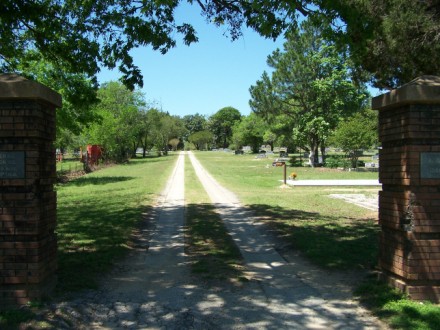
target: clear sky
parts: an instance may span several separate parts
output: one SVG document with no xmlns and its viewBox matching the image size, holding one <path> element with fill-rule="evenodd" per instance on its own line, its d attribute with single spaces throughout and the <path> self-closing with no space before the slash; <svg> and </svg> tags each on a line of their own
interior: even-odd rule
<svg viewBox="0 0 440 330">
<path fill-rule="evenodd" d="M 244 30 L 243 37 L 233 42 L 227 37 L 223 35 L 225 28 L 218 28 L 212 24 L 208 24 L 201 15 L 198 7 L 186 5 L 176 10 L 176 20 L 188 22 L 194 26 L 198 34 L 199 42 L 188 46 L 183 45 L 178 38 L 177 46 L 164 55 L 149 48 L 139 49 L 133 52 L 135 64 L 140 68 L 144 78 L 144 85 L 143 90 L 147 101 L 155 102 L 172 115 L 184 115 L 197 113 L 210 116 L 225 106 L 231 106 L 239 110 L 242 115 L 247 115 L 251 112 L 248 102 L 250 98 L 249 89 L 261 76 L 264 71 L 269 69 L 266 63 L 267 56 L 277 48 L 282 48 L 283 39 L 279 38 L 276 42 L 262 37 L 251 30 Z M 119 72 L 103 70 L 98 77 L 100 83 L 121 78 Z"/>
</svg>

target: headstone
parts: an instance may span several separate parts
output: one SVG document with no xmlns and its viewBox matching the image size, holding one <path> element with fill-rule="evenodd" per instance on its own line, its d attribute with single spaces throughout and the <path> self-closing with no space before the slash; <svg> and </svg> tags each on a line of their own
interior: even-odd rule
<svg viewBox="0 0 440 330">
<path fill-rule="evenodd" d="M 2 74 L 0 80 L 0 232 L 0 309 L 9 308 L 15 305 L 21 305 L 44 296 L 50 292 L 55 284 L 56 257 L 57 245 L 55 232 L 56 222 L 56 193 L 52 187 L 56 182 L 56 158 L 53 143 L 55 139 L 55 109 L 61 106 L 61 96 L 43 85 L 12 74 Z"/>
<path fill-rule="evenodd" d="M 379 153 L 380 159 L 379 176 L 383 188 L 379 195 L 379 223 L 381 228 L 379 265 L 381 269 L 382 278 L 408 294 L 414 300 L 430 300 L 438 303 L 440 299 L 440 187 L 440 78 L 433 76 L 422 76 L 398 89 L 374 98 L 372 103 L 374 109 L 379 110 L 379 138 L 383 146 Z"/>
</svg>

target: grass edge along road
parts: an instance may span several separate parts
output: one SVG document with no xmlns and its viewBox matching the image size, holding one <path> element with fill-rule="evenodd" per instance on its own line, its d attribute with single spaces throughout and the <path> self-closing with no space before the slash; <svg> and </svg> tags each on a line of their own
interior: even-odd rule
<svg viewBox="0 0 440 330">
<path fill-rule="evenodd" d="M 129 243 L 132 232 L 140 223 L 142 219 L 142 214 L 150 208 L 165 185 L 175 162 L 175 156 L 140 159 L 133 159 L 128 164 L 116 166 L 101 170 L 82 177 L 57 187 L 58 203 L 58 222 L 57 229 L 58 241 L 59 283 L 57 287 L 59 292 L 67 292 L 96 287 L 99 275 L 110 269 L 116 259 L 124 255 L 129 249 Z"/>
<path fill-rule="evenodd" d="M 352 268 L 371 269 L 377 263 L 377 234 L 379 230 L 377 223 L 377 213 L 347 203 L 341 200 L 330 199 L 328 195 L 334 193 L 354 193 L 377 194 L 377 190 L 366 187 L 294 187 L 281 190 L 282 168 L 271 167 L 272 159 L 256 159 L 254 154 L 241 156 L 220 152 L 195 152 L 195 156 L 210 173 L 225 187 L 235 192 L 245 206 L 249 207 L 258 215 L 259 219 L 278 231 L 280 238 L 286 240 L 292 248 L 299 250 L 312 261 L 321 267 L 331 269 L 348 269 Z M 422 303 L 411 301 L 398 292 L 378 282 L 373 278 L 367 278 L 356 291 L 356 297 L 377 315 L 395 329 L 440 329 L 440 306 L 429 303 Z M 345 172 L 331 169 L 315 168 L 288 168 L 288 173 L 295 172 L 300 179 L 377 179 L 377 173 Z"/>
</svg>

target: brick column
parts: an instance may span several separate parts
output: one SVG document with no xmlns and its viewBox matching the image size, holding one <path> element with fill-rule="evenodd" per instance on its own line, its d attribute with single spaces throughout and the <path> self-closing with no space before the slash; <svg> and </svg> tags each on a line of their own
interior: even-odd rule
<svg viewBox="0 0 440 330">
<path fill-rule="evenodd" d="M 383 185 L 379 198 L 379 222 L 381 229 L 379 263 L 383 278 L 396 287 L 407 293 L 414 300 L 430 300 L 434 302 L 440 302 L 440 77 L 430 76 L 422 76 L 403 86 L 386 94 L 373 98 L 373 109 L 379 110 L 379 138 L 382 144 L 379 157 L 380 161 L 379 178 Z"/>
<path fill-rule="evenodd" d="M 53 185 L 56 181 L 55 153 L 53 143 L 56 134 L 55 121 L 55 109 L 61 106 L 61 96 L 43 85 L 12 74 L 2 74 L 0 78 L 0 277 L 0 308 L 4 309 L 16 305 L 20 305 L 32 300 L 40 298 L 49 292 L 55 284 L 56 254 L 57 245 L 54 231 L 56 224 L 56 194 L 53 189 Z"/>
</svg>

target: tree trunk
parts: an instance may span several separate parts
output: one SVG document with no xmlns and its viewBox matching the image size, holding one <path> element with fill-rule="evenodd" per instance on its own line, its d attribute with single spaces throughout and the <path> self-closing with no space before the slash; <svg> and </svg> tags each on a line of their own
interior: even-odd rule
<svg viewBox="0 0 440 330">
<path fill-rule="evenodd" d="M 314 167 L 315 153 L 315 149 L 316 148 L 312 147 L 310 149 L 308 160 L 309 158 L 309 165 L 312 167 Z"/>
<path fill-rule="evenodd" d="M 323 164 L 325 165 L 326 160 L 326 156 L 325 145 L 324 143 L 321 143 L 320 148 L 321 149 L 322 163 Z"/>
</svg>

